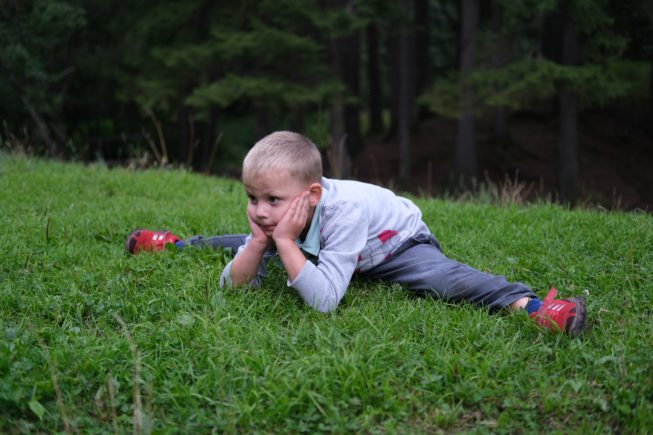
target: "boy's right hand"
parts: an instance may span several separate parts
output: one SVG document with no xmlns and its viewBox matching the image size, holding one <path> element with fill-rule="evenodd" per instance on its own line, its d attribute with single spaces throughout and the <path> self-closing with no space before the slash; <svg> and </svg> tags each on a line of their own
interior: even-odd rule
<svg viewBox="0 0 653 435">
<path fill-rule="evenodd" d="M 272 242 L 272 238 L 266 234 L 260 226 L 254 222 L 248 212 L 247 217 L 252 236 L 250 243 L 252 243 L 258 247 L 262 250 L 266 250 Z"/>
<path fill-rule="evenodd" d="M 265 252 L 269 247 L 273 240 L 265 234 L 261 227 L 253 221 L 248 212 L 247 216 L 251 232 L 251 237 L 245 246 L 243 250 L 238 253 L 231 264 L 230 277 L 232 285 L 236 286 L 249 284 L 256 279 L 258 268 Z"/>
</svg>

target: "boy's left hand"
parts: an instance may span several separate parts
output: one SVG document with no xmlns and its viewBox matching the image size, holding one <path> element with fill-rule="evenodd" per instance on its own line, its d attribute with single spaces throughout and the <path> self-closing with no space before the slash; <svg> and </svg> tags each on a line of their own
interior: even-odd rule
<svg viewBox="0 0 653 435">
<path fill-rule="evenodd" d="M 294 242 L 304 229 L 307 222 L 309 210 L 309 193 L 307 190 L 295 198 L 281 220 L 277 225 L 272 235 L 273 240 L 289 239 Z"/>
</svg>

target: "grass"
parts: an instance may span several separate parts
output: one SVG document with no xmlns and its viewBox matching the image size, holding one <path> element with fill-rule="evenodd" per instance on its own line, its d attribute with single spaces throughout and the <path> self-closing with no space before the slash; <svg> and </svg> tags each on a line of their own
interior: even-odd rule
<svg viewBox="0 0 653 435">
<path fill-rule="evenodd" d="M 259 290 L 219 289 L 218 278 L 227 258 L 219 251 L 189 249 L 128 257 L 124 251 L 125 236 L 136 227 L 167 228 L 182 236 L 248 231 L 243 215 L 245 196 L 237 181 L 205 177 L 177 170 L 132 171 L 54 162 L 0 154 L 0 400 L 0 433 L 45 432 L 352 432 L 646 432 L 653 428 L 653 324 L 651 320 L 653 284 L 653 220 L 649 214 L 567 210 L 548 204 L 506 207 L 417 199 L 426 221 L 451 257 L 532 285 L 540 295 L 553 284 L 566 296 L 586 295 L 590 330 L 580 341 L 540 331 L 524 313 L 489 313 L 483 309 L 412 297 L 398 286 L 355 280 L 337 311 L 329 316 L 312 311 L 285 284 L 284 275 L 277 269 Z"/>
</svg>

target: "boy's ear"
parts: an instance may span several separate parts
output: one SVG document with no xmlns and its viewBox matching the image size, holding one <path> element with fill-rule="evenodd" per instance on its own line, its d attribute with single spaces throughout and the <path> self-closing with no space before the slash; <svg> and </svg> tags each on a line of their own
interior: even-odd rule
<svg viewBox="0 0 653 435">
<path fill-rule="evenodd" d="M 322 192 L 322 187 L 320 183 L 312 183 L 309 187 L 308 189 L 309 193 L 309 205 L 312 207 L 316 207 L 318 204 L 321 198 Z"/>
</svg>

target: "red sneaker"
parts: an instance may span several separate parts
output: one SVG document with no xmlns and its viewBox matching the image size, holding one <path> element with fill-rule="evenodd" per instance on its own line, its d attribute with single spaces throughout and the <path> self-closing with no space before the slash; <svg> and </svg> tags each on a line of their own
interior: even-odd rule
<svg viewBox="0 0 653 435">
<path fill-rule="evenodd" d="M 173 244 L 181 239 L 174 235 L 168 231 L 154 231 L 139 229 L 131 233 L 128 237 L 125 245 L 127 252 L 133 255 L 141 251 L 159 251 L 164 250 L 166 244 Z"/>
<path fill-rule="evenodd" d="M 538 310 L 530 315 L 538 324 L 555 332 L 565 332 L 571 336 L 579 336 L 586 328 L 586 306 L 583 297 L 558 300 L 554 299 L 557 293 L 556 288 L 551 288 Z"/>
</svg>

